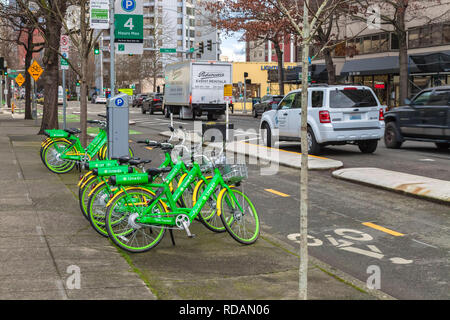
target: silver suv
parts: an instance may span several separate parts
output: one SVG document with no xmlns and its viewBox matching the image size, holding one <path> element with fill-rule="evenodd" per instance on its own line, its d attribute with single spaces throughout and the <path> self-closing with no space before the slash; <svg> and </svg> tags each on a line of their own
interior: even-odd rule
<svg viewBox="0 0 450 320">
<path fill-rule="evenodd" d="M 372 153 L 376 150 L 379 139 L 383 137 L 385 128 L 384 119 L 385 106 L 382 106 L 370 87 L 355 85 L 319 85 L 308 88 L 308 145 L 310 154 L 320 154 L 322 147 L 330 145 L 356 144 L 362 153 Z M 301 89 L 289 92 L 278 105 L 278 109 L 268 111 L 263 114 L 260 125 L 265 145 L 271 147 L 276 140 L 283 141 L 296 141 L 300 140 L 301 114 Z"/>
</svg>

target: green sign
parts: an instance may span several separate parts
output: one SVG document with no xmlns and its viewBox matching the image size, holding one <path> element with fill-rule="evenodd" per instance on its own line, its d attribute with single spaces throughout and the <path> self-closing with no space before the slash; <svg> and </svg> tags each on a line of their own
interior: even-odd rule
<svg viewBox="0 0 450 320">
<path fill-rule="evenodd" d="M 144 34 L 143 30 L 144 22 L 143 15 L 137 15 L 115 14 L 115 42 L 120 43 L 143 43 Z"/>
<path fill-rule="evenodd" d="M 119 92 L 126 94 L 130 96 L 134 95 L 133 94 L 133 89 L 125 88 L 123 89 L 118 89 Z"/>
<path fill-rule="evenodd" d="M 195 48 L 191 47 L 193 48 L 190 48 L 189 52 L 190 50 L 190 53 L 193 53 L 195 50 Z"/>
<path fill-rule="evenodd" d="M 160 53 L 176 53 L 176 48 L 160 48 Z"/>
</svg>

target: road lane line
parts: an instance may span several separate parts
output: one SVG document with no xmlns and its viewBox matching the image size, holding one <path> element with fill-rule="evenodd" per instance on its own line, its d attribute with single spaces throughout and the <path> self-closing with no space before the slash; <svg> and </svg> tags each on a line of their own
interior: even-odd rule
<svg viewBox="0 0 450 320">
<path fill-rule="evenodd" d="M 289 197 L 291 196 L 284 193 L 271 189 L 263 189 L 266 191 L 282 197 Z"/>
<path fill-rule="evenodd" d="M 368 227 L 370 227 L 377 230 L 390 234 L 394 236 L 404 236 L 404 234 L 391 230 L 375 224 L 368 222 L 361 223 Z"/>
</svg>

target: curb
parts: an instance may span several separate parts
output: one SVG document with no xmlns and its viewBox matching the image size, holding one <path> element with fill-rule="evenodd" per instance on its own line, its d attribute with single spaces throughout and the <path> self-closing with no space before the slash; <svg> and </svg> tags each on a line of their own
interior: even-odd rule
<svg viewBox="0 0 450 320">
<path fill-rule="evenodd" d="M 441 180 L 382 169 L 376 168 L 349 168 L 332 171 L 333 178 L 344 180 L 394 192 L 417 198 L 435 202 L 443 204 L 450 205 L 450 181 Z"/>
</svg>

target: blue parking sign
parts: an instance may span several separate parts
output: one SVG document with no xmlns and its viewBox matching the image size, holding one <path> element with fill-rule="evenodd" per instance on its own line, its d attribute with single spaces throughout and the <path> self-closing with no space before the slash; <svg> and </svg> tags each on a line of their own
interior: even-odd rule
<svg viewBox="0 0 450 320">
<path fill-rule="evenodd" d="M 119 107 L 122 107 L 124 104 L 125 103 L 123 99 L 121 98 L 119 98 L 115 100 L 115 105 Z"/>
<path fill-rule="evenodd" d="M 122 9 L 128 12 L 129 12 L 133 11 L 136 7 L 136 1 L 134 0 L 122 0 L 121 7 L 122 5 Z"/>
</svg>

